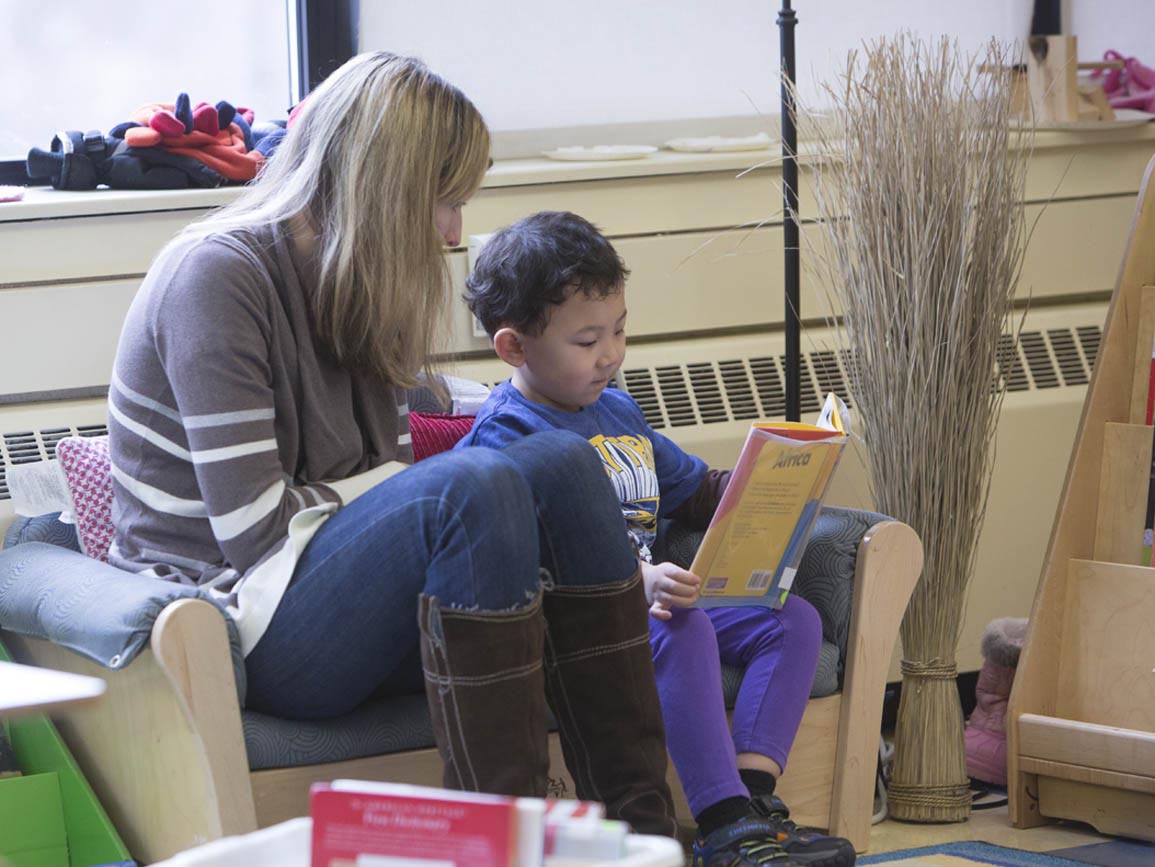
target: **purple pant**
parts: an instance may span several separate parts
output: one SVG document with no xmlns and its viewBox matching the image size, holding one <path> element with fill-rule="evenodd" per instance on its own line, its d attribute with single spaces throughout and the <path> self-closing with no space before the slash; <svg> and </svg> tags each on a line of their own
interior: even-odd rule
<svg viewBox="0 0 1155 867">
<path fill-rule="evenodd" d="M 669 622 L 650 618 L 651 646 L 670 753 L 693 815 L 725 798 L 750 795 L 737 772 L 736 754 L 751 752 L 769 757 L 784 769 L 807 702 L 817 664 L 821 638 L 821 621 L 815 609 L 801 597 L 791 596 L 782 610 L 757 607 L 713 608 L 675 608 Z M 746 669 L 734 710 L 732 731 L 725 710 L 721 678 L 721 663 Z"/>
</svg>

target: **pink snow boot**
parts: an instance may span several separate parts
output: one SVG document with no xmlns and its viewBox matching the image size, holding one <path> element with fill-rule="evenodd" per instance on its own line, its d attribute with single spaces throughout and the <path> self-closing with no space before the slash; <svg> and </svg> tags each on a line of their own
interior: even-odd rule
<svg viewBox="0 0 1155 867">
<path fill-rule="evenodd" d="M 965 743 L 968 777 L 1005 788 L 1007 780 L 1006 741 L 1005 717 L 1015 671 L 1026 632 L 1027 622 L 1026 618 L 1001 618 L 990 623 L 985 630 L 981 647 L 984 663 L 979 675 L 976 687 L 977 704 L 968 721 L 965 733 Z"/>
</svg>

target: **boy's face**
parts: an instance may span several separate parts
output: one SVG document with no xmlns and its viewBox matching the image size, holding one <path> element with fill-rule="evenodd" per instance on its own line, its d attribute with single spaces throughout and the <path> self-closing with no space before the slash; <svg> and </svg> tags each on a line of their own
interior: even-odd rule
<svg viewBox="0 0 1155 867">
<path fill-rule="evenodd" d="M 552 308 L 546 328 L 537 336 L 520 334 L 524 362 L 514 372 L 513 383 L 524 396 L 533 401 L 567 411 L 575 411 L 596 401 L 624 360 L 626 311 L 624 291 L 620 288 L 601 298 L 574 291 L 562 304 Z"/>
</svg>

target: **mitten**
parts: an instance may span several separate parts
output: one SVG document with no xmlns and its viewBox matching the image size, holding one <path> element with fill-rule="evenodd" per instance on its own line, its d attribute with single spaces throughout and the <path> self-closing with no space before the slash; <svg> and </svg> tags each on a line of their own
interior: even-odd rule
<svg viewBox="0 0 1155 867">
<path fill-rule="evenodd" d="M 57 134 L 52 140 L 49 152 L 33 147 L 29 152 L 26 163 L 27 176 L 34 178 L 48 177 L 54 188 L 65 190 L 90 190 L 105 182 L 106 162 L 119 142 L 111 137 L 106 138 L 98 131 L 65 131 Z"/>
<path fill-rule="evenodd" d="M 160 148 L 133 148 L 122 142 L 111 158 L 107 161 L 106 182 L 110 187 L 121 189 L 158 189 L 213 188 L 225 185 L 228 181 L 224 176 L 195 159 Z"/>
</svg>

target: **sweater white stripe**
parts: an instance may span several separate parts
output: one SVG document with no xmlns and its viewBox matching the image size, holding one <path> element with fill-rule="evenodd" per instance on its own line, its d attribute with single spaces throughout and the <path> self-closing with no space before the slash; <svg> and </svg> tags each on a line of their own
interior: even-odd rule
<svg viewBox="0 0 1155 867">
<path fill-rule="evenodd" d="M 145 559 L 174 566 L 190 569 L 196 572 L 203 573 L 213 568 L 212 564 L 183 556 L 146 547 L 141 547 L 140 556 Z"/>
<path fill-rule="evenodd" d="M 273 419 L 275 415 L 273 407 L 260 409 L 246 410 L 189 416 L 184 419 L 184 425 L 186 429 L 199 429 Z"/>
<path fill-rule="evenodd" d="M 139 501 L 155 511 L 187 518 L 195 518 L 204 519 L 208 517 L 204 501 L 178 498 L 160 489 L 147 484 L 129 476 L 113 465 L 110 470 L 118 482 Z"/>
<path fill-rule="evenodd" d="M 186 430 L 199 429 L 273 419 L 275 415 L 274 408 L 266 408 L 196 415 L 191 415 L 183 418 L 177 410 L 144 395 L 128 387 L 114 372 L 112 384 L 121 395 L 133 403 L 161 414 L 173 421 L 183 425 Z"/>
<path fill-rule="evenodd" d="M 230 460 L 254 454 L 276 451 L 278 447 L 275 439 L 271 438 L 247 442 L 211 449 L 192 451 L 185 449 L 159 434 L 154 430 L 130 418 L 110 402 L 109 409 L 114 418 L 123 426 L 148 442 L 182 460 L 200 465 Z"/>
<path fill-rule="evenodd" d="M 192 456 L 191 452 L 159 434 L 150 428 L 130 418 L 121 411 L 114 402 L 109 401 L 109 412 L 118 423 L 144 440 L 154 445 L 164 451 L 186 462 L 192 462 Z"/>
<path fill-rule="evenodd" d="M 228 513 L 218 516 L 208 516 L 217 540 L 226 541 L 241 535 L 268 515 L 280 504 L 286 487 L 284 482 L 279 479 L 254 500 Z"/>
<path fill-rule="evenodd" d="M 194 463 L 199 464 L 213 463 L 265 452 L 275 452 L 277 448 L 276 439 L 266 439 L 217 448 L 196 451 L 192 452 L 192 459 Z"/>
<path fill-rule="evenodd" d="M 114 371 L 112 379 L 112 385 L 123 397 L 140 406 L 157 412 L 180 424 L 181 420 L 179 412 L 175 409 L 146 396 L 128 387 L 124 383 Z"/>
</svg>

